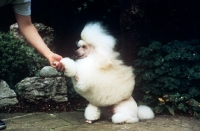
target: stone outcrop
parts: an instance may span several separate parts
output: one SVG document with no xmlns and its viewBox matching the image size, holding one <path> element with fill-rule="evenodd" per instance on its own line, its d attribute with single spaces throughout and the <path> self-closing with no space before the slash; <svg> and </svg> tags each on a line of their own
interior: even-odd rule
<svg viewBox="0 0 200 131">
<path fill-rule="evenodd" d="M 0 80 L 0 107 L 8 106 L 9 105 L 13 105 L 17 103 L 18 103 L 17 97 L 15 92 L 13 91 L 15 90 L 10 89 L 9 85 L 4 81 L 2 80 Z"/>
<path fill-rule="evenodd" d="M 50 101 L 59 102 L 64 102 L 68 101 L 67 94 L 67 89 L 65 77 L 60 76 L 60 74 L 53 68 L 49 66 L 45 67 L 40 71 L 40 77 L 28 77 L 17 83 L 16 88 L 16 92 L 20 97 L 26 101 L 34 103 L 41 102 L 46 102 Z"/>
<path fill-rule="evenodd" d="M 54 101 L 59 102 L 64 102 L 68 100 L 67 97 L 67 89 L 66 85 L 65 78 L 59 77 L 43 78 L 37 77 L 29 77 L 31 78 L 26 78 L 20 82 L 16 85 L 16 92 L 20 97 L 26 101 L 35 103 L 40 102 Z"/>
</svg>

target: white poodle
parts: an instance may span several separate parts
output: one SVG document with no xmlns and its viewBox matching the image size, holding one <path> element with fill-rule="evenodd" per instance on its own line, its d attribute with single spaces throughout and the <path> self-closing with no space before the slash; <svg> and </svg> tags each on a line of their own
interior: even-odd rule
<svg viewBox="0 0 200 131">
<path fill-rule="evenodd" d="M 132 97 L 132 93 L 134 88 L 135 81 L 134 79 L 133 68 L 124 65 L 122 60 L 118 60 L 119 53 L 113 50 L 117 41 L 112 37 L 100 23 L 88 23 L 84 28 L 81 34 L 82 39 L 78 43 L 79 48 L 76 52 L 77 60 L 75 61 L 69 58 L 65 58 L 60 61 L 65 65 L 65 75 L 72 78 L 73 85 L 77 93 L 78 93 L 90 102 L 85 111 L 85 117 L 87 123 L 92 123 L 92 121 L 99 119 L 101 112 L 100 107 L 112 106 L 112 123 L 134 123 L 139 121 L 139 119 L 150 119 L 154 118 L 154 113 L 149 107 L 145 106 L 139 106 L 138 108 L 136 103 Z"/>
</svg>

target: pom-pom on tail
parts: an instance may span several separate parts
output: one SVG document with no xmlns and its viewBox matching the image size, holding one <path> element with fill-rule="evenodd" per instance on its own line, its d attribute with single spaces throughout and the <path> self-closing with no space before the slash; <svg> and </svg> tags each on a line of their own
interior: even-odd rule
<svg viewBox="0 0 200 131">
<path fill-rule="evenodd" d="M 139 105 L 141 106 L 138 106 L 138 117 L 140 120 L 149 119 L 153 119 L 154 118 L 154 114 L 151 108 L 147 106 L 143 105 Z"/>
</svg>

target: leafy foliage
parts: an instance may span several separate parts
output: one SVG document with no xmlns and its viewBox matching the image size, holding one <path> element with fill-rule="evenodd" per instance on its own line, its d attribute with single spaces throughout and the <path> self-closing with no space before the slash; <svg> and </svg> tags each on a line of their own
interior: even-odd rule
<svg viewBox="0 0 200 131">
<path fill-rule="evenodd" d="M 12 35 L 17 39 L 21 41 L 23 45 L 28 46 L 31 48 L 27 48 L 27 54 L 30 58 L 33 60 L 28 63 L 29 73 L 28 75 L 32 76 L 33 75 L 38 75 L 38 72 L 43 66 L 48 65 L 49 65 L 47 60 L 42 56 L 38 52 L 36 49 L 31 47 L 31 46 L 22 34 L 19 29 L 17 23 L 14 24 L 10 26 L 10 31 L 12 32 L 11 36 Z M 32 25 L 34 25 L 40 35 L 47 46 L 53 51 L 55 51 L 55 48 L 53 42 L 54 38 L 53 33 L 54 32 L 53 28 L 43 25 L 45 24 L 39 23 L 35 23 Z"/>
<path fill-rule="evenodd" d="M 141 47 L 138 54 L 139 58 L 135 62 L 134 67 L 135 65 L 136 81 L 136 88 L 141 88 L 144 94 L 143 100 L 148 104 L 154 104 L 156 113 L 162 112 L 166 108 L 173 116 L 175 111 L 180 111 L 192 113 L 196 116 L 200 117 L 200 104 L 196 101 L 200 101 L 200 82 L 199 84 L 200 76 L 200 45 L 199 41 L 195 40 L 190 41 L 173 41 L 163 45 L 159 42 L 155 41 L 151 43 L 148 47 Z M 197 103 L 193 105 L 190 103 L 196 103 Z"/>
<path fill-rule="evenodd" d="M 43 58 L 37 54 L 36 54 L 34 49 L 28 46 L 24 45 L 23 41 L 20 40 L 15 38 L 11 32 L 7 33 L 0 33 L 0 79 L 2 79 L 6 81 L 11 87 L 12 89 L 14 86 L 14 84 L 18 82 L 25 77 L 32 76 L 30 75 L 35 75 L 39 69 L 39 68 L 43 67 L 43 65 L 47 64 L 47 61 Z"/>
<path fill-rule="evenodd" d="M 1 32 L 0 37 L 0 78 L 5 80 L 9 83 L 13 83 L 16 79 L 16 81 L 20 79 L 25 73 L 26 75 L 26 69 L 28 69 L 26 63 L 28 63 L 29 59 L 30 58 L 26 57 L 26 53 L 27 47 L 23 46 L 21 42 L 22 41 L 18 41 L 9 34 L 2 34 Z"/>
</svg>

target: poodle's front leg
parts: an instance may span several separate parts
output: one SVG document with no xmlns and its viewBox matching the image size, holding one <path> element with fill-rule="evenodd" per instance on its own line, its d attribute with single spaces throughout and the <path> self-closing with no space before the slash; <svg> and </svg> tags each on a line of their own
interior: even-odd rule
<svg viewBox="0 0 200 131">
<path fill-rule="evenodd" d="M 77 76 L 76 75 L 77 71 L 76 70 L 76 65 L 75 61 L 69 58 L 63 58 L 61 61 L 61 62 L 65 67 L 65 72 L 64 72 L 66 76 L 71 77 Z"/>
<path fill-rule="evenodd" d="M 101 112 L 99 108 L 100 107 L 95 106 L 90 103 L 90 105 L 89 103 L 85 110 L 85 115 L 84 113 L 86 120 L 85 122 L 87 123 L 91 123 L 95 120 L 99 119 L 100 117 Z"/>
</svg>

